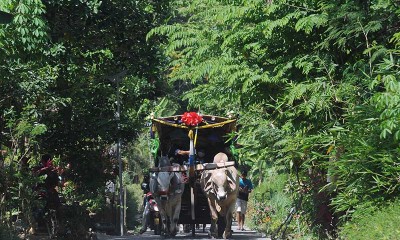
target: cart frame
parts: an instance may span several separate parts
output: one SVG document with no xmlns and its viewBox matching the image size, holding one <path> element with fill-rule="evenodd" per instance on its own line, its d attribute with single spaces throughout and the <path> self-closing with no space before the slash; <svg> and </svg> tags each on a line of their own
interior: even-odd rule
<svg viewBox="0 0 400 240">
<path fill-rule="evenodd" d="M 212 169 L 236 165 L 235 159 L 234 146 L 236 127 L 236 119 L 209 115 L 200 115 L 202 121 L 194 126 L 185 124 L 183 117 L 185 115 L 176 115 L 167 117 L 153 118 L 151 126 L 151 134 L 154 140 L 152 150 L 153 155 L 155 162 L 155 167 L 149 169 L 150 173 L 165 171 L 174 171 L 181 172 L 186 175 L 188 180 L 185 184 L 185 189 L 182 195 L 181 209 L 178 224 L 190 224 L 193 237 L 195 234 L 195 224 L 211 224 L 210 211 L 207 198 L 201 188 L 199 179 L 204 169 Z M 178 165 L 166 167 L 158 167 L 158 159 L 162 156 L 168 155 L 172 161 L 176 160 L 173 155 L 174 148 L 190 149 L 188 160 Z M 213 157 L 219 152 L 223 152 L 228 155 L 229 162 L 222 164 L 213 163 Z M 196 150 L 202 149 L 207 153 L 203 163 L 196 161 Z"/>
</svg>

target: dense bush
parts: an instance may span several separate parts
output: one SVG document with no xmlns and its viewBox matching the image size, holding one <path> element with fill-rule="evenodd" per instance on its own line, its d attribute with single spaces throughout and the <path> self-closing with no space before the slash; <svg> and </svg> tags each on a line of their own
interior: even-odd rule
<svg viewBox="0 0 400 240">
<path fill-rule="evenodd" d="M 139 184 L 131 184 L 126 186 L 127 193 L 126 208 L 127 206 L 126 217 L 127 225 L 128 229 L 135 229 L 140 223 L 137 218 L 137 216 L 141 214 L 142 212 L 143 192 Z"/>
<path fill-rule="evenodd" d="M 284 186 L 286 184 L 287 178 L 285 175 L 277 175 L 269 178 L 263 183 L 256 188 L 251 195 L 249 202 L 248 220 L 252 221 L 249 225 L 254 227 L 256 229 L 262 231 L 266 233 L 272 233 L 280 225 L 290 209 L 291 201 L 287 195 L 280 191 Z"/>
<path fill-rule="evenodd" d="M 154 99 L 163 95 L 159 90 L 163 84 L 157 66 L 161 61 L 157 49 L 145 41 L 145 34 L 159 22 L 168 8 L 168 1 L 110 1 L 106 4 L 96 0 L 83 1 L 32 1 L 0 0 L 0 10 L 13 14 L 13 22 L 6 24 L 0 20 L 0 196 L 0 226 L 5 220 L 5 212 L 20 211 L 26 216 L 31 215 L 31 190 L 30 179 L 24 175 L 24 171 L 36 164 L 43 153 L 50 153 L 64 166 L 68 165 L 70 169 L 63 174 L 69 185 L 63 193 L 68 205 L 79 202 L 88 210 L 98 213 L 107 210 L 104 201 L 104 185 L 109 180 L 115 180 L 118 169 L 115 143 L 119 138 L 124 144 L 133 140 L 142 126 L 142 119 L 148 112 L 141 102 L 146 102 L 150 107 Z M 64 21 L 68 19 L 74 19 L 72 25 Z"/>
<path fill-rule="evenodd" d="M 304 201 L 299 200 L 298 198 L 292 199 L 289 189 L 291 184 L 287 174 L 270 175 L 261 184 L 256 187 L 250 197 L 248 205 L 248 211 L 246 219 L 246 225 L 251 228 L 257 230 L 266 234 L 266 235 L 284 239 L 310 239 L 313 234 L 310 228 L 310 220 L 303 208 Z M 282 191 L 282 189 L 286 189 L 286 191 Z"/>
<path fill-rule="evenodd" d="M 400 204 L 398 201 L 387 206 L 375 211 L 371 211 L 368 209 L 357 209 L 353 215 L 353 219 L 342 227 L 341 232 L 341 239 L 357 240 L 372 239 L 385 239 L 389 240 L 400 239 L 400 231 L 399 227 L 400 219 Z"/>
<path fill-rule="evenodd" d="M 5 239 L 10 240 L 18 240 L 19 238 L 11 231 L 6 227 L 4 225 L 0 225 L 0 240 L 7 240 Z"/>
</svg>

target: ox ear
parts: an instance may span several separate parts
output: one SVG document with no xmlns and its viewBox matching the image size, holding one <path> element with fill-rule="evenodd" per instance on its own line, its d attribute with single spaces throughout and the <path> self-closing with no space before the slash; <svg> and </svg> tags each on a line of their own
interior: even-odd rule
<svg viewBox="0 0 400 240">
<path fill-rule="evenodd" d="M 209 192 L 210 191 L 212 187 L 211 176 L 211 172 L 207 170 L 206 170 L 202 173 L 201 180 L 201 184 L 203 188 L 204 193 L 205 192 Z"/>
<path fill-rule="evenodd" d="M 172 174 L 172 178 L 170 182 L 171 182 L 172 187 L 172 191 L 176 192 L 177 193 L 181 193 L 184 187 L 184 185 L 181 178 L 182 178 L 181 173 L 176 172 Z"/>
<path fill-rule="evenodd" d="M 150 191 L 153 193 L 157 192 L 157 178 L 156 174 L 152 174 L 150 180 Z"/>
<path fill-rule="evenodd" d="M 233 172 L 228 169 L 226 169 L 225 172 L 227 177 L 227 181 L 230 189 L 233 190 L 235 190 L 237 187 L 237 180 L 234 175 L 236 175 Z"/>
</svg>

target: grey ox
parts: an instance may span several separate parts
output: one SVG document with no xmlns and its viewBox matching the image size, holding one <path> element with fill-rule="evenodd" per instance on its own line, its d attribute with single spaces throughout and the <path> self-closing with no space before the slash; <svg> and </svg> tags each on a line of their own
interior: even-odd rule
<svg viewBox="0 0 400 240">
<path fill-rule="evenodd" d="M 159 171 L 151 173 L 150 184 L 150 190 L 154 197 L 157 204 L 159 208 L 162 221 L 162 231 L 164 235 L 169 236 L 175 236 L 179 230 L 177 225 L 181 208 L 181 200 L 182 194 L 184 190 L 184 184 L 182 181 L 182 174 L 178 171 L 174 171 L 180 166 L 171 166 L 168 157 L 161 157 L 159 165 Z"/>
<path fill-rule="evenodd" d="M 216 168 L 203 171 L 200 181 L 203 190 L 207 197 L 210 209 L 211 221 L 211 226 L 210 231 L 211 237 L 218 237 L 218 231 L 217 227 L 218 215 L 225 218 L 226 226 L 223 235 L 224 239 L 230 238 L 232 234 L 231 230 L 232 222 L 232 217 L 237 197 L 239 177 L 237 171 L 232 162 L 228 162 L 228 157 L 223 153 L 219 153 L 214 157 L 214 161 Z"/>
</svg>

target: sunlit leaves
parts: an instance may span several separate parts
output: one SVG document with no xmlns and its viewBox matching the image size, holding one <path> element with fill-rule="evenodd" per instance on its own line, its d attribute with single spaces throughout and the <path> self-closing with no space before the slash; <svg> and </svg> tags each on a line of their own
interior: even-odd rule
<svg viewBox="0 0 400 240">
<path fill-rule="evenodd" d="M 398 65 L 398 55 L 390 54 L 389 58 L 385 58 L 383 62 L 378 65 L 378 70 L 383 73 L 383 75 L 379 74 L 371 83 L 371 89 L 380 89 L 373 95 L 372 102 L 380 113 L 381 127 L 381 138 L 386 138 L 392 136 L 399 142 L 400 128 L 400 81 L 395 73 L 400 68 Z"/>
<path fill-rule="evenodd" d="M 399 20 L 396 7 L 386 1 L 370 2 L 350 1 L 334 3 L 327 1 L 216 1 L 197 0 L 190 2 L 176 1 L 178 19 L 152 31 L 149 36 L 161 35 L 166 37 L 165 48 L 172 59 L 170 77 L 172 82 L 184 81 L 192 84 L 184 96 L 191 106 L 199 106 L 213 113 L 233 108 L 241 113 L 239 140 L 243 145 L 241 162 L 251 166 L 254 178 L 263 179 L 268 169 L 295 173 L 296 168 L 301 182 L 316 191 L 327 191 L 334 188 L 339 194 L 332 200 L 336 209 L 351 212 L 354 206 L 378 195 L 390 197 L 397 185 L 389 179 L 394 170 L 385 165 L 380 169 L 379 161 L 392 162 L 398 154 L 391 149 L 398 143 L 399 129 L 399 110 L 398 49 L 390 49 L 398 45 L 400 37 L 396 31 Z M 334 175 L 335 181 L 322 190 L 327 170 Z M 317 175 L 321 185 L 312 186 Z"/>
<path fill-rule="evenodd" d="M 15 8 L 16 12 L 14 19 L 14 23 L 17 31 L 20 35 L 20 40 L 24 49 L 29 52 L 32 51 L 37 51 L 38 49 L 43 48 L 45 43 L 48 41 L 47 36 L 47 26 L 44 19 L 45 8 L 41 1 L 19 1 Z"/>
<path fill-rule="evenodd" d="M 318 28 L 322 26 L 325 26 L 328 20 L 327 18 L 328 18 L 327 14 L 318 14 L 320 15 L 314 14 L 312 14 L 307 16 L 307 14 L 304 18 L 300 18 L 295 27 L 296 30 L 299 31 L 301 30 L 307 32 L 305 33 L 310 33 L 312 32 L 314 28 Z"/>
</svg>

